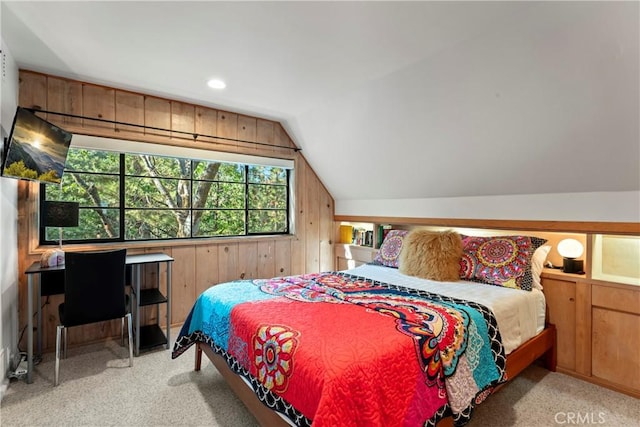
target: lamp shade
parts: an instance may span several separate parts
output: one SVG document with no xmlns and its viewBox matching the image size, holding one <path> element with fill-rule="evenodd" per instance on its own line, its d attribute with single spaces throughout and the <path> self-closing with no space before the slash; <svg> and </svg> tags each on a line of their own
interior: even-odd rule
<svg viewBox="0 0 640 427">
<path fill-rule="evenodd" d="M 42 218 L 42 226 L 47 227 L 77 227 L 79 224 L 79 204 L 78 202 L 46 201 L 44 208 L 44 214 Z"/>
<path fill-rule="evenodd" d="M 583 252 L 583 248 L 582 244 L 578 241 L 574 239 L 564 239 L 558 243 L 557 249 L 559 254 L 565 258 L 571 258 L 569 259 L 577 258 L 581 256 Z"/>
</svg>

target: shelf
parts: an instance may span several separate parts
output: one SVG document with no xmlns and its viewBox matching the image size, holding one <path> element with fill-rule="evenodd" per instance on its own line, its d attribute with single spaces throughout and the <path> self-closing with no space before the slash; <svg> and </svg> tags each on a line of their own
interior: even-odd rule
<svg viewBox="0 0 640 427">
<path fill-rule="evenodd" d="M 564 273 L 561 269 L 544 267 L 540 276 L 544 278 L 549 278 L 577 282 L 583 282 L 587 279 L 585 274 L 568 273 Z"/>
<path fill-rule="evenodd" d="M 140 326 L 139 347 L 141 349 L 146 349 L 158 346 L 167 344 L 167 339 L 161 328 L 157 324 Z"/>
<path fill-rule="evenodd" d="M 140 290 L 140 301 L 139 305 L 144 306 L 163 303 L 167 302 L 167 298 L 156 288 L 149 289 L 144 289 Z"/>
</svg>

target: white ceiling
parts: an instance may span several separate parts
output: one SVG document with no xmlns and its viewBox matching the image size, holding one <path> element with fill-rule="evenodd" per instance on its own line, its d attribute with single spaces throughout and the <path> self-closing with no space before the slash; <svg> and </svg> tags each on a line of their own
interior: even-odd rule
<svg viewBox="0 0 640 427">
<path fill-rule="evenodd" d="M 640 116 L 639 2 L 138 2 L 14 2 L 2 0 L 2 37 L 19 67 L 244 113 L 281 121 L 336 200 L 446 197 L 640 190 Z M 222 92 L 205 87 L 210 77 L 221 77 L 228 85 Z"/>
</svg>

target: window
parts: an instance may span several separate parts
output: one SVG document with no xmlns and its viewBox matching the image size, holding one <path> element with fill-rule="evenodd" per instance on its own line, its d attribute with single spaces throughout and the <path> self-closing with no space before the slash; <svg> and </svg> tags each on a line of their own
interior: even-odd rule
<svg viewBox="0 0 640 427">
<path fill-rule="evenodd" d="M 69 151 L 61 185 L 41 185 L 41 211 L 47 200 L 75 201 L 80 203 L 79 226 L 64 229 L 63 242 L 106 242 L 272 234 L 287 234 L 290 228 L 289 205 L 291 172 L 288 167 L 234 163 L 207 159 L 172 157 L 165 155 L 114 152 L 73 146 Z M 48 227 L 40 231 L 40 244 L 56 244 L 58 237 L 58 228 Z M 187 150 L 191 155 L 198 150 Z"/>
</svg>

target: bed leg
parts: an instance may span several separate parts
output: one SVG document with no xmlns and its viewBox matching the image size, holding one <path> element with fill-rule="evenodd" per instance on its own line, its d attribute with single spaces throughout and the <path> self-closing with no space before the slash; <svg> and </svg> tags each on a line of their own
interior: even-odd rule
<svg viewBox="0 0 640 427">
<path fill-rule="evenodd" d="M 548 327 L 551 328 L 552 338 L 551 336 L 552 342 L 552 347 L 544 354 L 543 359 L 545 368 L 552 372 L 556 372 L 557 354 L 556 348 L 557 348 L 556 334 L 556 330 L 555 325 L 549 324 Z"/>
<path fill-rule="evenodd" d="M 199 371 L 201 370 L 202 352 L 201 344 L 197 342 L 196 346 L 195 359 L 195 371 Z"/>
</svg>

